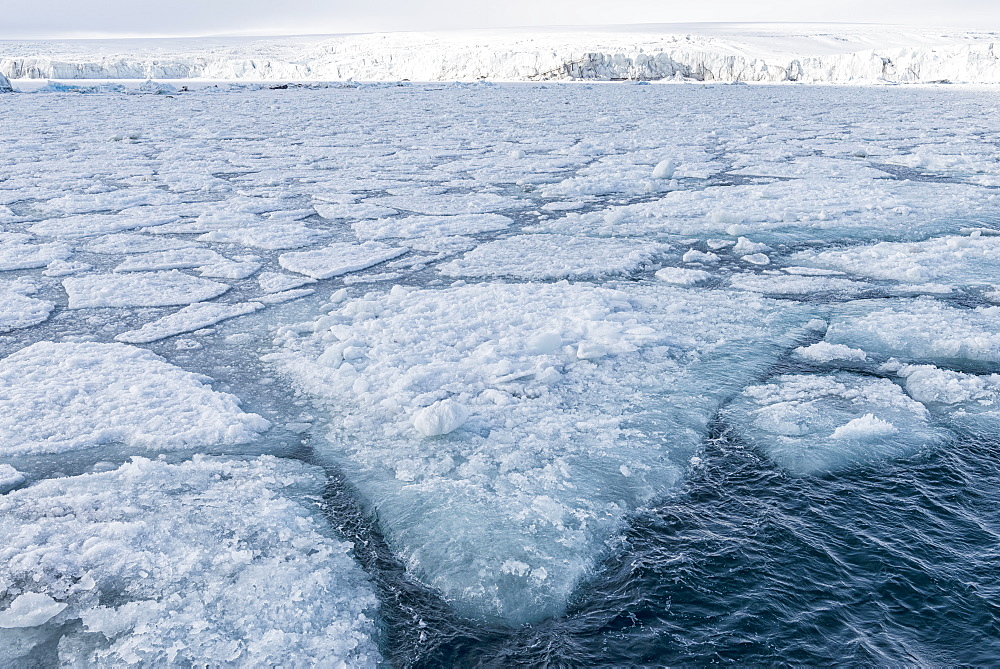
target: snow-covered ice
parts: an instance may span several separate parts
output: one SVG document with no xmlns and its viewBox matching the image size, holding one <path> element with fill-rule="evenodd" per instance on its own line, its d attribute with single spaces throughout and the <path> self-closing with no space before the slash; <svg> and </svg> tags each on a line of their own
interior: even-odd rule
<svg viewBox="0 0 1000 669">
<path fill-rule="evenodd" d="M 137 330 L 124 332 L 115 337 L 116 341 L 135 344 L 148 343 L 179 334 L 193 331 L 210 326 L 228 319 L 249 314 L 263 308 L 263 304 L 256 302 L 230 304 L 214 303 L 198 303 L 189 305 L 175 312 L 143 326 Z"/>
<path fill-rule="evenodd" d="M 69 296 L 69 308 L 76 309 L 99 307 L 158 306 L 184 305 L 214 298 L 226 292 L 230 287 L 226 284 L 191 276 L 176 270 L 162 272 L 142 272 L 118 274 L 92 274 L 64 279 L 63 284 Z"/>
<path fill-rule="evenodd" d="M 103 444 L 116 443 L 145 452 L 246 443 L 268 428 L 270 424 L 260 416 L 243 412 L 236 396 L 212 390 L 207 377 L 185 371 L 146 350 L 122 344 L 39 342 L 0 360 L 0 455 L 60 452 Z"/>
<path fill-rule="evenodd" d="M 948 439 L 948 433 L 932 425 L 926 407 L 906 395 L 901 388 L 889 380 L 841 372 L 828 375 L 785 375 L 773 378 L 763 384 L 750 386 L 722 412 L 727 422 L 740 437 L 768 454 L 777 464 L 796 475 L 836 471 L 860 463 L 907 455 Z"/>
<path fill-rule="evenodd" d="M 0 334 L 13 330 L 31 327 L 47 320 L 55 306 L 52 302 L 31 297 L 38 289 L 34 281 L 21 279 L 14 281 L 8 281 L 0 280 Z"/>
<path fill-rule="evenodd" d="M 442 265 L 441 272 L 449 276 L 474 277 L 489 277 L 508 276 L 534 280 L 571 278 L 576 279 L 598 278 L 610 275 L 625 275 L 638 270 L 666 252 L 671 247 L 660 243 L 619 239 L 608 239 L 561 235 L 521 235 L 486 243 L 471 251 L 461 258 Z"/>
<path fill-rule="evenodd" d="M 360 270 L 376 265 L 406 253 L 409 249 L 389 246 L 378 242 L 367 242 L 360 244 L 345 242 L 337 242 L 322 248 L 309 251 L 283 253 L 279 258 L 279 263 L 282 268 L 305 275 L 314 279 L 325 279 Z"/>
<path fill-rule="evenodd" d="M 200 457 L 176 465 L 138 457 L 112 471 L 46 481 L 0 496 L 0 663 L 16 667 L 41 648 L 61 666 L 196 665 L 376 666 L 382 659 L 375 642 L 377 601 L 370 583 L 348 554 L 350 545 L 334 537 L 312 502 L 327 481 L 320 470 L 295 462 L 266 456 L 245 462 Z"/>
</svg>

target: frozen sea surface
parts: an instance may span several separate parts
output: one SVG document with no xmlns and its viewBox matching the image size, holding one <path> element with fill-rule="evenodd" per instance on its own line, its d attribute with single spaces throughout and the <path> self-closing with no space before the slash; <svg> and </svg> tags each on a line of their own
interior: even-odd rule
<svg viewBox="0 0 1000 669">
<path fill-rule="evenodd" d="M 132 96 L 113 88 L 2 94 L 0 125 L 0 664 L 121 663 L 421 665 L 780 663 L 995 664 L 1000 656 L 996 507 L 1000 500 L 1000 189 L 999 95 L 994 89 L 578 85 L 423 85 L 173 90 L 149 84 Z"/>
</svg>

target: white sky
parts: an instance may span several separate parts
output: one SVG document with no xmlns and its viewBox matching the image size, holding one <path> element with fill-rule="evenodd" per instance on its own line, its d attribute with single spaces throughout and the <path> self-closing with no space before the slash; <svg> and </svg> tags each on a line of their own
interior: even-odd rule
<svg viewBox="0 0 1000 669">
<path fill-rule="evenodd" d="M 826 22 L 879 23 L 1000 30 L 1000 0 L 513 0 L 43 0 L 35 3 L 22 0 L 0 0 L 0 38 L 151 36 L 181 36 L 231 34 L 267 35 L 537 26 L 701 22 Z"/>
</svg>

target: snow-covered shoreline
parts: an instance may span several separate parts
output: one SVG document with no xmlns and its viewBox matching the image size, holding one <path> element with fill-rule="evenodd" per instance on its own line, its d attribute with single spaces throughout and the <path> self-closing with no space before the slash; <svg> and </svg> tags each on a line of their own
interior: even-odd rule
<svg viewBox="0 0 1000 669">
<path fill-rule="evenodd" d="M 872 25 L 738 24 L 679 24 L 595 30 L 549 29 L 255 38 L 187 38 L 88 40 L 0 41 L 0 73 L 11 79 L 200 79 L 247 81 L 439 81 L 678 80 L 710 82 L 871 84 L 876 83 L 1000 83 L 1000 33 L 922 29 Z"/>
</svg>

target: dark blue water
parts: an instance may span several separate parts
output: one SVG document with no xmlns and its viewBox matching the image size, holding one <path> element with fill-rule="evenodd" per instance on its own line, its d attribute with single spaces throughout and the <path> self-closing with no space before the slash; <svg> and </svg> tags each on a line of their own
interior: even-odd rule
<svg viewBox="0 0 1000 669">
<path fill-rule="evenodd" d="M 331 516 L 356 518 L 355 526 L 342 528 L 355 539 L 360 560 L 376 575 L 386 619 L 386 656 L 397 666 L 629 665 L 752 664 L 857 664 L 992 665 L 1000 651 L 1000 443 L 957 442 L 938 452 L 824 476 L 793 478 L 726 434 L 717 432 L 681 492 L 634 517 L 619 546 L 594 578 L 582 587 L 565 615 L 523 628 L 486 627 L 453 617 L 444 602 L 408 580 L 362 512 L 349 509 L 351 496 L 340 480 L 330 486 Z"/>
</svg>

